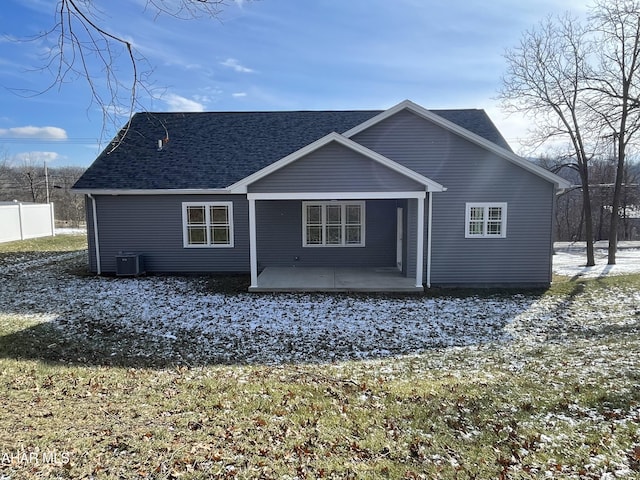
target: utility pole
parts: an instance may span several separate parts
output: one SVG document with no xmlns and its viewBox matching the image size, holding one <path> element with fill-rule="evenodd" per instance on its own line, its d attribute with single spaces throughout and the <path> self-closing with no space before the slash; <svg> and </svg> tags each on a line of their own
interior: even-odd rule
<svg viewBox="0 0 640 480">
<path fill-rule="evenodd" d="M 49 204 L 50 202 L 49 183 L 48 172 L 47 163 L 45 159 L 44 164 L 45 183 L 46 195 L 46 203 Z"/>
</svg>

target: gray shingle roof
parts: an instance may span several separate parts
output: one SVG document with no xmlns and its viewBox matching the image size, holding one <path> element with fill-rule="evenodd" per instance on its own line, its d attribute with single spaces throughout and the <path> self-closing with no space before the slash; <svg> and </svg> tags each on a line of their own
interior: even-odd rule
<svg viewBox="0 0 640 480">
<path fill-rule="evenodd" d="M 343 133 L 382 112 L 367 110 L 363 111 L 304 111 L 256 112 L 138 113 L 133 116 L 130 126 L 122 143 L 110 153 L 111 146 L 107 147 L 74 185 L 74 189 L 213 189 L 226 187 L 332 132 Z M 509 146 L 483 110 L 432 110 L 438 115 L 509 150 Z M 169 142 L 158 152 L 158 140 L 165 137 L 169 133 Z"/>
</svg>

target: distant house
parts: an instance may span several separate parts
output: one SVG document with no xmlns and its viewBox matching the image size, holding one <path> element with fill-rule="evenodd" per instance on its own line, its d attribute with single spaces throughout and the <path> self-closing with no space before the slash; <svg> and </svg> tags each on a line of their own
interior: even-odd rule
<svg viewBox="0 0 640 480">
<path fill-rule="evenodd" d="M 90 270 L 99 273 L 116 273 L 118 255 L 125 251 L 142 254 L 146 272 L 189 273 L 250 272 L 252 290 L 422 290 L 423 286 L 542 286 L 550 284 L 555 194 L 569 182 L 514 154 L 483 110 L 428 110 L 407 100 L 385 111 L 340 111 L 137 113 L 73 187 L 76 192 L 86 195 Z M 376 275 L 392 283 L 375 284 Z"/>
</svg>

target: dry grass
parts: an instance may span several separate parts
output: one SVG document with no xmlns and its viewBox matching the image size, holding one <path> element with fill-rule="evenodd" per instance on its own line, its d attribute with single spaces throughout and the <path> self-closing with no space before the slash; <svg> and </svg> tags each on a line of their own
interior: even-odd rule
<svg viewBox="0 0 640 480">
<path fill-rule="evenodd" d="M 309 364 L 165 366 L 161 368 L 109 365 L 109 344 L 119 332 L 97 332 L 64 347 L 69 355 L 53 358 L 44 352 L 70 341 L 48 322 L 22 312 L 0 311 L 0 388 L 3 412 L 0 418 L 0 479 L 7 480 L 70 478 L 123 479 L 290 478 L 409 478 L 479 479 L 570 478 L 580 479 L 639 478 L 640 470 L 640 310 L 605 311 L 603 298 L 636 294 L 640 286 L 640 275 L 612 279 L 559 283 L 535 307 L 541 312 L 513 328 L 514 340 L 473 346 L 425 350 L 419 354 L 372 360 Z M 2 282 L 15 280 L 10 274 Z"/>
</svg>

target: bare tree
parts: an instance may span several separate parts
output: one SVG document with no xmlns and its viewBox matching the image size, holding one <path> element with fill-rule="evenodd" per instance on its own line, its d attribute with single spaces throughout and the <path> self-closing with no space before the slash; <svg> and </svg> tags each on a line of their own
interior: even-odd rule
<svg viewBox="0 0 640 480">
<path fill-rule="evenodd" d="M 140 106 L 141 91 L 150 92 L 151 67 L 143 56 L 136 49 L 134 40 L 116 32 L 114 28 L 106 25 L 104 12 L 100 11 L 93 0 L 57 0 L 52 27 L 34 39 L 52 42 L 44 67 L 52 73 L 52 81 L 44 91 L 22 93 L 38 95 L 79 78 L 85 80 L 91 92 L 90 104 L 95 103 L 102 109 L 104 126 L 108 123 L 119 124 L 118 116 L 125 115 L 131 116 L 136 108 L 145 109 Z M 168 15 L 179 21 L 203 17 L 216 18 L 227 0 L 147 0 L 144 13 L 153 16 Z"/>
<path fill-rule="evenodd" d="M 65 225 L 78 226 L 84 222 L 84 197 L 71 193 L 72 187 L 86 169 L 81 167 L 56 167 L 48 168 L 48 186 L 45 177 L 44 166 L 32 159 L 28 159 L 16 164 L 10 161 L 8 156 L 4 160 L 0 154 L 0 202 L 5 201 L 42 202 L 46 201 L 47 197 L 56 205 L 55 214 L 57 222 Z"/>
<path fill-rule="evenodd" d="M 8 151 L 4 148 L 0 148 L 0 192 L 8 188 L 8 185 L 10 181 L 11 174 L 10 163 L 9 161 L 10 157 Z"/>
<path fill-rule="evenodd" d="M 593 11 L 592 25 L 599 39 L 598 60 L 595 70 L 589 77 L 590 99 L 589 104 L 594 114 L 595 120 L 605 126 L 614 145 L 617 159 L 616 172 L 611 209 L 611 216 L 609 238 L 608 264 L 616 264 L 616 257 L 621 200 L 622 200 L 626 158 L 632 141 L 640 128 L 640 0 L 598 0 Z"/>
<path fill-rule="evenodd" d="M 640 209 L 640 164 L 626 162 L 623 189 L 619 211 L 622 224 L 621 232 L 623 240 L 630 240 L 634 239 L 632 222 L 634 218 L 638 218 L 637 216 Z"/>
<path fill-rule="evenodd" d="M 59 224 L 76 227 L 81 225 L 85 220 L 84 205 L 84 196 L 73 194 L 70 190 L 86 169 L 82 167 L 56 167 L 49 170 L 49 174 L 51 186 L 51 201 L 56 205 L 55 212 L 56 220 Z"/>
<path fill-rule="evenodd" d="M 588 145 L 586 139 L 595 137 L 589 130 L 593 127 L 586 121 L 585 88 L 584 80 L 590 68 L 587 61 L 592 45 L 588 38 L 588 31 L 570 15 L 556 18 L 548 18 L 535 29 L 525 32 L 519 46 L 506 51 L 507 69 L 499 95 L 507 111 L 523 113 L 533 120 L 536 128 L 535 134 L 539 144 L 559 138 L 569 141 L 570 148 L 561 156 L 562 162 L 556 169 L 571 168 L 580 175 L 583 201 L 585 234 L 587 245 L 587 266 L 595 265 L 593 242 L 593 226 L 589 177 L 589 163 L 598 144 Z"/>
<path fill-rule="evenodd" d="M 11 170 L 11 183 L 13 188 L 14 200 L 35 202 L 33 203 L 44 202 L 46 199 L 46 191 L 44 165 L 39 165 L 33 160 L 28 158 L 23 160 L 21 164 Z"/>
<path fill-rule="evenodd" d="M 598 240 L 608 239 L 608 230 L 610 225 L 612 197 L 612 190 L 611 186 L 615 177 L 616 165 L 612 157 L 594 159 L 591 163 L 590 172 L 590 180 L 592 183 L 592 208 L 597 217 L 596 221 L 595 238 Z"/>
</svg>

